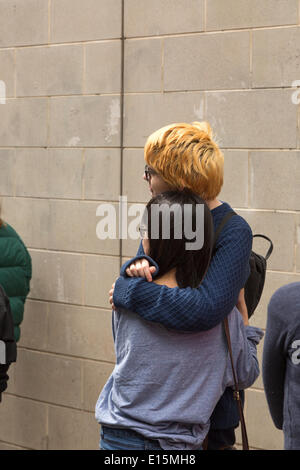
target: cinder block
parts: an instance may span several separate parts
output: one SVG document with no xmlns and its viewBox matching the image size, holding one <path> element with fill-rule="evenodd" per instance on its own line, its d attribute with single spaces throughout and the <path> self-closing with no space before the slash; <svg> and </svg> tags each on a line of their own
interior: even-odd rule
<svg viewBox="0 0 300 470">
<path fill-rule="evenodd" d="M 16 196 L 47 198 L 81 199 L 82 191 L 82 177 L 83 151 L 79 149 L 25 149 L 17 149 L 16 154 L 15 176 Z"/>
<path fill-rule="evenodd" d="M 248 151 L 228 151 L 224 151 L 224 183 L 218 199 L 227 202 L 233 207 L 241 208 L 248 207 Z"/>
<path fill-rule="evenodd" d="M 118 201 L 120 193 L 120 149 L 102 149 L 86 149 L 85 152 L 84 175 L 84 195 L 85 199 L 94 199 L 100 201 Z"/>
<path fill-rule="evenodd" d="M 103 310 L 60 304 L 51 303 L 49 306 L 49 328 L 47 350 L 51 352 L 73 356 L 114 362 L 115 358 L 111 324 L 111 310 Z"/>
<path fill-rule="evenodd" d="M 291 86 L 296 79 L 300 80 L 300 32 L 299 28 L 278 28 L 267 30 L 258 30 L 253 32 L 253 87 Z"/>
<path fill-rule="evenodd" d="M 33 268 L 33 277 L 31 283 L 31 287 L 30 298 L 39 300 L 46 300 L 78 304 L 82 304 L 82 267 L 83 263 L 81 254 L 75 254 L 51 252 L 35 250 L 30 250 Z"/>
<path fill-rule="evenodd" d="M 85 297 L 85 305 L 110 309 L 109 298 L 109 290 L 119 275 L 119 258 L 113 257 L 87 255 L 85 258 L 85 277 L 84 281 Z"/>
<path fill-rule="evenodd" d="M 249 32 L 229 32 L 231 33 L 201 34 L 196 36 L 184 37 L 166 38 L 164 42 L 164 88 L 167 91 L 186 90 L 205 90 L 245 88 L 249 88 L 250 68 L 249 56 L 250 52 L 250 36 Z"/>
<path fill-rule="evenodd" d="M 10 442 L 16 445 L 38 450 L 45 450 L 47 447 L 47 405 L 43 403 L 14 396 L 3 393 L 0 411 L 0 417 L 2 425 L 0 427 L 0 439 L 6 442 Z"/>
<path fill-rule="evenodd" d="M 217 30 L 252 27 L 273 26 L 293 24 L 298 24 L 298 0 L 282 0 L 279 2 L 276 0 L 265 0 L 262 2 L 259 0 L 239 0 L 238 2 L 234 0 L 228 0 L 225 2 L 222 0 L 208 0 L 207 5 L 206 30 Z"/>
<path fill-rule="evenodd" d="M 33 98 L 29 99 L 8 99 L 5 105 L 0 105 L 0 120 L 1 124 L 0 129 L 0 141 L 2 146 L 15 147 L 23 146 L 34 147 L 41 147 L 47 145 L 47 99 L 43 98 Z"/>
<path fill-rule="evenodd" d="M 296 148 L 297 142 L 297 107 L 292 103 L 290 90 L 253 90 L 249 91 L 207 92 L 207 119 L 211 124 L 217 136 L 222 147 L 227 148 Z"/>
<path fill-rule="evenodd" d="M 10 49 L 5 50 L 0 50 L 0 81 L 5 83 L 5 97 L 13 97 L 15 92 L 15 67 L 14 50 Z M 0 94 L 0 99 L 4 98 L 2 91 Z"/>
<path fill-rule="evenodd" d="M 56 356 L 52 354 L 47 354 L 29 350 L 19 349 L 18 354 L 18 359 L 15 366 L 14 383 L 10 385 L 10 392 L 20 396 L 26 397 L 35 400 L 48 402 L 77 408 L 81 408 L 81 361 L 78 359 L 73 359 Z"/>
<path fill-rule="evenodd" d="M 165 34 L 202 31 L 204 27 L 204 4 L 203 0 L 153 0 L 150 2 L 146 0 L 127 0 L 125 3 L 125 37 L 142 36 L 149 36 Z"/>
<path fill-rule="evenodd" d="M 200 92 L 194 93 L 142 94 L 125 96 L 124 142 L 125 147 L 144 147 L 144 146 L 149 135 L 160 128 L 166 125 L 177 122 L 187 122 L 200 121 L 204 119 L 204 93 Z"/>
<path fill-rule="evenodd" d="M 48 304 L 44 302 L 33 301 L 29 299 L 26 300 L 24 314 L 24 319 L 21 325 L 21 337 L 18 346 L 38 350 L 47 350 L 48 334 Z"/>
<path fill-rule="evenodd" d="M 153 39 L 133 40 L 127 40 L 125 43 L 125 65 L 124 82 L 125 92 L 142 92 L 146 91 L 151 92 L 162 90 L 162 39 L 151 38 Z"/>
<path fill-rule="evenodd" d="M 75 410 L 74 409 L 51 406 L 49 408 L 49 437 L 48 450 L 99 450 L 100 432 L 99 424 L 97 422 L 93 413 Z"/>
<path fill-rule="evenodd" d="M 100 43 L 86 44 L 86 59 L 85 82 L 85 93 L 120 93 L 121 85 L 121 43 L 120 39 L 115 41 L 105 41 Z"/>
<path fill-rule="evenodd" d="M 12 2 L 9 0 L 2 0 L 0 4 L 0 47 L 27 45 L 44 44 L 48 42 L 48 0 L 26 0 L 26 3 L 22 0 L 16 0 Z"/>
<path fill-rule="evenodd" d="M 140 239 L 136 240 L 133 240 L 129 238 L 128 239 L 122 240 L 122 252 L 124 256 L 131 258 L 135 256 L 136 256 L 140 243 L 141 240 Z"/>
<path fill-rule="evenodd" d="M 245 412 L 249 442 L 250 446 L 266 450 L 283 450 L 283 435 L 282 431 L 276 429 L 269 413 L 264 391 L 259 391 L 248 389 L 247 394 Z"/>
<path fill-rule="evenodd" d="M 238 213 L 243 217 L 244 217 L 251 227 L 253 234 L 263 234 L 267 236 L 273 241 L 274 249 L 272 254 L 268 261 L 268 269 L 273 270 L 293 272 L 294 262 L 295 230 L 296 229 L 295 224 L 294 214 L 266 211 L 257 211 L 239 210 Z M 253 250 L 265 255 L 269 246 L 268 241 L 258 239 L 253 242 Z"/>
<path fill-rule="evenodd" d="M 268 304 L 272 296 L 276 290 L 283 286 L 293 282 L 300 282 L 300 276 L 296 274 L 283 273 L 279 273 L 267 271 L 265 284 L 261 299 L 256 311 L 255 311 L 253 316 L 250 321 L 251 325 L 259 327 L 265 329 L 267 322 L 267 314 Z M 256 251 L 265 255 L 265 251 Z"/>
<path fill-rule="evenodd" d="M 41 199 L 19 198 L 11 197 L 5 199 L 3 203 L 3 216 L 6 221 L 15 228 L 22 238 L 26 246 L 32 248 L 39 248 L 46 249 L 49 245 L 49 241 L 50 205 L 50 201 L 46 199 Z M 21 213 L 23 217 L 19 217 Z"/>
<path fill-rule="evenodd" d="M 16 53 L 16 61 L 17 81 L 16 90 L 17 96 L 47 96 L 56 95 L 79 94 L 82 92 L 83 78 L 83 51 L 81 45 L 73 45 L 69 46 L 59 46 L 26 48 L 18 49 Z"/>
<path fill-rule="evenodd" d="M 151 194 L 149 190 L 149 186 L 147 182 L 143 179 L 145 164 L 144 155 L 144 149 L 125 149 L 123 153 L 123 194 L 127 196 L 128 202 L 146 203 L 151 198 Z"/>
<path fill-rule="evenodd" d="M 300 188 L 299 184 L 300 178 L 300 152 L 290 151 L 282 152 L 250 152 L 250 173 L 251 177 L 250 188 L 250 207 L 264 209 L 269 209 L 300 210 Z M 266 185 L 266 179 L 272 183 Z"/>
<path fill-rule="evenodd" d="M 101 5 L 98 0 L 86 0 L 83 5 L 82 0 L 52 0 L 51 5 L 51 42 L 55 43 L 62 42 L 82 41 L 91 40 L 116 38 L 120 38 L 121 34 L 121 0 L 101 0 Z"/>
<path fill-rule="evenodd" d="M 0 149 L 0 180 L 1 196 L 14 196 L 15 180 L 15 165 L 16 157 L 14 149 Z"/>
<path fill-rule="evenodd" d="M 114 364 L 98 363 L 94 362 L 84 361 L 84 367 L 83 371 L 84 375 L 83 386 L 83 391 L 84 401 L 83 408 L 88 411 L 94 411 L 96 403 L 101 392 L 108 379 L 114 368 Z"/>
<path fill-rule="evenodd" d="M 97 216 L 97 209 L 99 204 L 95 202 L 63 201 L 50 201 L 50 207 L 51 217 L 50 215 L 51 224 L 49 230 L 49 248 L 56 250 L 70 251 L 90 253 L 108 254 L 119 255 L 119 242 L 118 238 L 113 238 L 99 239 L 96 231 L 99 220 Z M 116 215 L 118 212 L 118 208 L 116 208 Z"/>
<path fill-rule="evenodd" d="M 73 147 L 82 147 L 86 146 L 97 147 L 116 147 L 120 145 L 120 100 L 119 96 L 88 96 L 84 97 L 51 98 L 50 103 L 50 146 Z"/>
</svg>

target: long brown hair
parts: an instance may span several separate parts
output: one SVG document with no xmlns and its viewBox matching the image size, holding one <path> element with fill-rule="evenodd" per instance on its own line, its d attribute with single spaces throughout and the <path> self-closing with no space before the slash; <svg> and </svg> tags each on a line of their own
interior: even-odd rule
<svg viewBox="0 0 300 470">
<path fill-rule="evenodd" d="M 189 287 L 198 287 L 202 280 L 208 268 L 211 256 L 214 234 L 213 230 L 212 217 L 209 209 L 203 199 L 187 190 L 181 191 L 169 191 L 158 195 L 150 200 L 146 207 L 148 219 L 146 228 L 150 246 L 150 256 L 159 265 L 159 277 L 172 269 L 176 267 L 176 280 L 180 288 Z M 184 205 L 190 205 L 192 208 L 191 218 L 193 231 L 196 227 L 196 223 L 202 225 L 204 233 L 204 243 L 201 249 L 190 250 L 186 249 L 186 243 L 191 241 L 186 238 L 184 234 L 179 238 L 175 235 L 175 220 L 174 213 L 171 212 L 169 221 L 170 227 L 170 236 L 167 240 L 162 236 L 163 214 L 159 213 L 159 225 L 158 236 L 154 237 L 151 236 L 153 223 L 151 211 L 151 206 L 155 205 L 162 206 L 171 206 L 175 204 L 179 206 L 182 210 L 182 228 L 184 227 L 186 215 L 183 209 Z M 204 206 L 204 220 L 198 221 L 196 215 L 196 206 L 200 204 Z"/>
</svg>

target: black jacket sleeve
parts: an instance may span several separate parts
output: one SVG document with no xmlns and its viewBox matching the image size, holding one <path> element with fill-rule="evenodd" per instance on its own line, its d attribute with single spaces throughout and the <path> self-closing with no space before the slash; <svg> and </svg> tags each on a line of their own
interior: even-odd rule
<svg viewBox="0 0 300 470">
<path fill-rule="evenodd" d="M 9 365 L 5 364 L 6 365 L 0 364 L 0 403 L 1 401 L 1 394 L 6 390 L 7 386 L 7 382 L 9 378 L 7 374 L 8 368 L 9 370 Z"/>
</svg>

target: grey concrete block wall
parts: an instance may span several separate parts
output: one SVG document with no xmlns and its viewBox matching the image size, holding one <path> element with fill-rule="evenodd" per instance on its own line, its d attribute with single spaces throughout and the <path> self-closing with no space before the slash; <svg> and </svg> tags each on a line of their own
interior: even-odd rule
<svg viewBox="0 0 300 470">
<path fill-rule="evenodd" d="M 33 261 L 33 279 L 22 325 L 18 363 L 12 366 L 10 382 L 0 407 L 0 449 L 98 449 L 99 427 L 94 418 L 94 407 L 98 394 L 114 366 L 115 360 L 107 292 L 118 274 L 120 264 L 136 252 L 138 240 L 122 240 L 122 251 L 118 240 L 99 240 L 96 235 L 98 204 L 109 202 L 117 208 L 119 194 L 127 195 L 129 203 L 145 203 L 150 196 L 143 178 L 143 146 L 148 135 L 163 125 L 180 121 L 209 120 L 225 156 L 225 182 L 219 198 L 230 203 L 250 224 L 253 230 L 270 236 L 274 243 L 274 252 L 269 262 L 265 289 L 252 323 L 265 329 L 268 302 L 275 289 L 290 282 L 300 281 L 300 218 L 299 214 L 300 148 L 300 82 L 299 44 L 300 1 L 293 0 L 124 0 L 124 129 L 121 143 L 122 0 L 1 0 L 0 5 L 0 82 L 6 86 L 6 105 L 0 104 L 0 193 L 4 218 L 15 227 L 28 247 Z M 268 413 L 261 376 L 246 394 L 246 417 L 251 447 L 258 449 L 280 449 L 283 445 L 282 433 L 275 428 Z M 267 245 L 256 241 L 255 250 L 264 253 Z M 262 344 L 258 350 L 261 362 Z"/>
</svg>

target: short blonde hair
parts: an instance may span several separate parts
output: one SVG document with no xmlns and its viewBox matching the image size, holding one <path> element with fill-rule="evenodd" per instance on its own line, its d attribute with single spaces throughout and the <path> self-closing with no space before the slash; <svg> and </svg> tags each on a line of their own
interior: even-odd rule
<svg viewBox="0 0 300 470">
<path fill-rule="evenodd" d="M 152 168 L 172 187 L 179 189 L 183 187 L 187 188 L 205 200 L 211 200 L 217 197 L 221 190 L 223 184 L 224 164 L 224 156 L 216 142 L 213 139 L 211 126 L 206 122 L 194 122 L 190 124 L 186 123 L 177 123 L 166 126 L 151 134 L 147 140 L 144 150 L 144 155 L 146 163 Z"/>
</svg>

